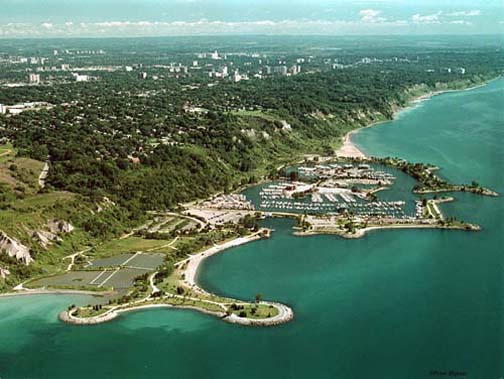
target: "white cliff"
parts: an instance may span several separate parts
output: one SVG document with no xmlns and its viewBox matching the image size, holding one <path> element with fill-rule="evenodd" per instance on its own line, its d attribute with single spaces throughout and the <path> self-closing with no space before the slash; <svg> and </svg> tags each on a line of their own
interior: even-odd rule
<svg viewBox="0 0 504 379">
<path fill-rule="evenodd" d="M 0 231 L 0 251 L 6 252 L 9 256 L 14 257 L 18 260 L 23 261 L 25 265 L 29 265 L 33 260 L 30 254 L 29 248 L 22 244 L 14 238 L 10 237 L 2 231 Z"/>
<path fill-rule="evenodd" d="M 0 268 L 0 278 L 2 279 L 6 279 L 7 275 L 11 274 L 10 273 L 9 270 L 5 269 L 1 267 Z"/>
</svg>

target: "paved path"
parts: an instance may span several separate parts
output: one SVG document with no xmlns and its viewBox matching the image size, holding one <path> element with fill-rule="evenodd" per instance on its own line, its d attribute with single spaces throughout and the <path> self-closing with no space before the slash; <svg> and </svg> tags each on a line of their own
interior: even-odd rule
<svg viewBox="0 0 504 379">
<path fill-rule="evenodd" d="M 44 188 L 45 186 L 45 181 L 48 175 L 49 171 L 49 165 L 46 161 L 38 179 L 38 183 L 41 188 Z"/>
<path fill-rule="evenodd" d="M 75 263 L 75 259 L 77 256 L 82 254 L 92 249 L 90 247 L 83 250 L 67 256 L 63 257 L 62 260 L 69 259 L 71 260 L 66 270 L 66 271 L 70 271 Z"/>
<path fill-rule="evenodd" d="M 145 250 L 148 251 L 153 251 L 168 247 L 174 250 L 178 250 L 177 248 L 173 247 L 173 245 L 179 238 L 179 236 L 176 236 L 170 243 L 156 247 L 149 249 Z"/>
<path fill-rule="evenodd" d="M 157 273 L 158 272 L 154 272 L 150 277 L 150 283 L 152 294 L 160 291 L 158 287 L 155 285 L 154 280 Z"/>
</svg>

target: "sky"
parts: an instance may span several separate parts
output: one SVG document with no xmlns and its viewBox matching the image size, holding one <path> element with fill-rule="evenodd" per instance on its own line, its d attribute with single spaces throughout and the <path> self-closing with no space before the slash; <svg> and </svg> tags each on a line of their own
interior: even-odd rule
<svg viewBox="0 0 504 379">
<path fill-rule="evenodd" d="M 264 34 L 271 35 L 413 35 L 438 34 L 504 34 L 504 0 L 287 0 L 78 0 L 0 0 L 0 38 L 37 37 L 132 37 L 147 36 Z"/>
</svg>

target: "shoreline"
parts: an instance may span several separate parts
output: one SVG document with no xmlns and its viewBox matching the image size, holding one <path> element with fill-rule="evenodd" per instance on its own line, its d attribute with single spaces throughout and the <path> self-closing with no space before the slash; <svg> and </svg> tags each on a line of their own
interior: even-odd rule
<svg viewBox="0 0 504 379">
<path fill-rule="evenodd" d="M 342 233 L 335 231 L 323 231 L 319 230 L 307 231 L 299 231 L 292 233 L 296 236 L 301 237 L 305 237 L 321 235 L 336 235 L 346 239 L 356 239 L 360 238 L 365 237 L 368 232 L 373 230 L 414 229 L 440 229 L 451 230 L 472 231 L 476 231 L 480 230 L 479 227 L 472 224 L 467 225 L 471 227 L 469 229 L 464 226 L 444 226 L 437 224 L 406 224 L 402 225 L 394 225 L 372 226 L 359 229 L 353 234 L 346 233 Z"/>
<path fill-rule="evenodd" d="M 23 289 L 13 292 L 0 293 L 0 298 L 7 297 L 27 296 L 34 295 L 88 295 L 97 297 L 101 297 L 111 293 L 110 291 L 105 291 L 101 292 L 84 290 L 59 289 L 29 289 L 23 288 Z"/>
<path fill-rule="evenodd" d="M 152 300 L 150 296 L 123 308 L 112 308 L 102 314 L 87 318 L 72 317 L 73 310 L 61 312 L 60 319 L 69 323 L 82 324 L 92 324 L 104 322 L 114 319 L 123 313 L 150 308 L 168 307 L 186 309 L 191 309 L 215 316 L 232 323 L 261 326 L 274 325 L 290 321 L 293 317 L 293 310 L 282 303 L 266 302 L 259 302 L 263 304 L 268 304 L 275 307 L 279 313 L 273 317 L 260 319 L 240 317 L 235 314 L 207 310 L 196 306 L 182 305 L 177 305 L 166 303 L 147 303 Z M 239 246 L 246 243 L 261 239 L 264 228 L 259 231 L 250 235 L 236 238 L 218 245 L 215 245 L 204 251 L 189 257 L 175 264 L 176 268 L 180 270 L 183 276 L 182 282 L 197 293 L 213 296 L 197 284 L 198 271 L 203 261 L 207 258 L 233 247 Z M 342 145 L 336 152 L 336 156 L 362 159 L 367 159 L 366 155 L 352 142 L 351 137 L 353 133 L 357 133 L 362 129 L 372 127 L 382 123 L 394 120 L 400 112 L 413 108 L 424 101 L 445 93 L 468 91 L 486 86 L 492 81 L 500 79 L 500 76 L 475 86 L 459 89 L 451 89 L 432 91 L 410 99 L 405 106 L 394 109 L 392 119 L 373 122 L 369 124 L 352 130 L 345 134 Z M 329 232 L 320 231 L 294 232 L 298 236 L 305 236 L 327 234 L 336 234 L 344 238 L 359 238 L 364 236 L 368 231 L 382 229 L 420 228 L 472 230 L 478 229 L 461 227 L 450 227 L 438 225 L 385 225 L 381 226 L 372 226 L 360 229 L 354 234 L 344 234 L 328 231 Z M 60 294 L 61 295 L 87 295 L 97 297 L 107 295 L 110 291 L 99 292 L 84 290 L 56 289 L 29 289 L 21 288 L 17 291 L 0 294 L 0 298 L 19 296 Z M 251 304 L 237 300 L 236 303 Z M 179 268 L 185 265 L 183 269 Z"/>
<path fill-rule="evenodd" d="M 357 133 L 364 129 L 366 129 L 383 123 L 393 121 L 401 112 L 413 109 L 422 103 L 433 98 L 433 97 L 448 93 L 468 91 L 483 87 L 496 80 L 500 79 L 503 76 L 499 76 L 467 88 L 455 89 L 449 89 L 433 91 L 414 97 L 410 101 L 409 99 L 405 106 L 401 106 L 393 110 L 392 119 L 373 122 L 367 125 L 351 130 L 345 134 L 342 140 L 342 144 L 335 152 L 335 156 L 343 158 L 351 158 L 366 159 L 367 155 L 351 140 L 352 135 Z"/>
<path fill-rule="evenodd" d="M 207 258 L 233 247 L 239 246 L 247 243 L 262 239 L 261 234 L 265 230 L 261 230 L 251 235 L 237 238 L 219 245 L 215 245 L 207 250 L 191 256 L 175 264 L 174 267 L 178 269 L 185 264 L 187 264 L 186 268 L 181 270 L 181 274 L 184 275 L 184 283 L 197 292 L 209 294 L 198 285 L 196 280 L 199 267 L 203 261 Z"/>
<path fill-rule="evenodd" d="M 120 314 L 140 310 L 152 308 L 174 308 L 195 310 L 210 315 L 217 317 L 229 323 L 238 324 L 248 326 L 272 326 L 285 323 L 293 319 L 294 315 L 293 310 L 286 305 L 278 302 L 261 301 L 257 304 L 265 305 L 276 308 L 278 312 L 275 316 L 264 318 L 257 318 L 241 317 L 233 313 L 227 313 L 225 303 L 217 303 L 223 307 L 223 311 L 212 311 L 196 306 L 165 303 L 148 303 L 153 300 L 150 294 L 148 297 L 136 301 L 132 303 L 114 307 L 101 314 L 95 316 L 83 318 L 73 315 L 78 308 L 60 312 L 58 317 L 61 321 L 72 324 L 79 325 L 92 325 L 110 321 L 117 318 Z M 196 279 L 198 270 L 202 262 L 207 258 L 233 247 L 239 246 L 254 241 L 262 239 L 265 233 L 269 229 L 262 229 L 251 235 L 239 237 L 208 249 L 176 263 L 174 267 L 179 270 L 183 276 L 183 283 L 192 290 L 200 294 L 207 296 L 213 295 L 199 286 Z M 249 305 L 250 303 L 237 300 L 233 303 L 240 305 Z M 181 297 L 179 295 L 168 295 L 165 299 Z M 186 265 L 181 269 L 180 267 Z"/>
</svg>

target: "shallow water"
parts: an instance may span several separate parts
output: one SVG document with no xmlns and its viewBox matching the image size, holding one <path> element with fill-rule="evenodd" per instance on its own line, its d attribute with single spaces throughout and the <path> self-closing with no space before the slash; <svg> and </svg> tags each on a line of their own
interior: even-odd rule
<svg viewBox="0 0 504 379">
<path fill-rule="evenodd" d="M 271 239 L 240 246 L 207 259 L 198 277 L 203 286 L 222 294 L 250 300 L 259 292 L 267 299 L 281 301 L 294 307 L 295 319 L 286 325 L 260 329 L 231 325 L 214 318 L 191 311 L 162 309 L 134 312 L 109 323 L 90 327 L 69 326 L 57 321 L 56 314 L 68 304 L 76 301 L 75 297 L 41 296 L 0 300 L 0 378 L 111 378 L 167 377 L 178 378 L 370 378 L 430 378 L 432 371 L 454 370 L 466 373 L 466 377 L 479 379 L 504 377 L 504 317 L 503 198 L 484 198 L 468 194 L 456 194 L 457 202 L 441 206 L 451 214 L 483 226 L 482 232 L 427 230 L 400 230 L 374 231 L 361 240 L 344 240 L 333 236 L 293 237 L 289 220 L 267 220 L 276 231 Z M 504 130 L 502 106 L 504 98 L 504 80 L 498 80 L 483 88 L 438 96 L 400 114 L 397 120 L 363 130 L 353 138 L 367 154 L 400 156 L 410 160 L 431 162 L 442 167 L 441 174 L 452 180 L 463 182 L 475 180 L 504 194 L 502 173 Z"/>
</svg>

